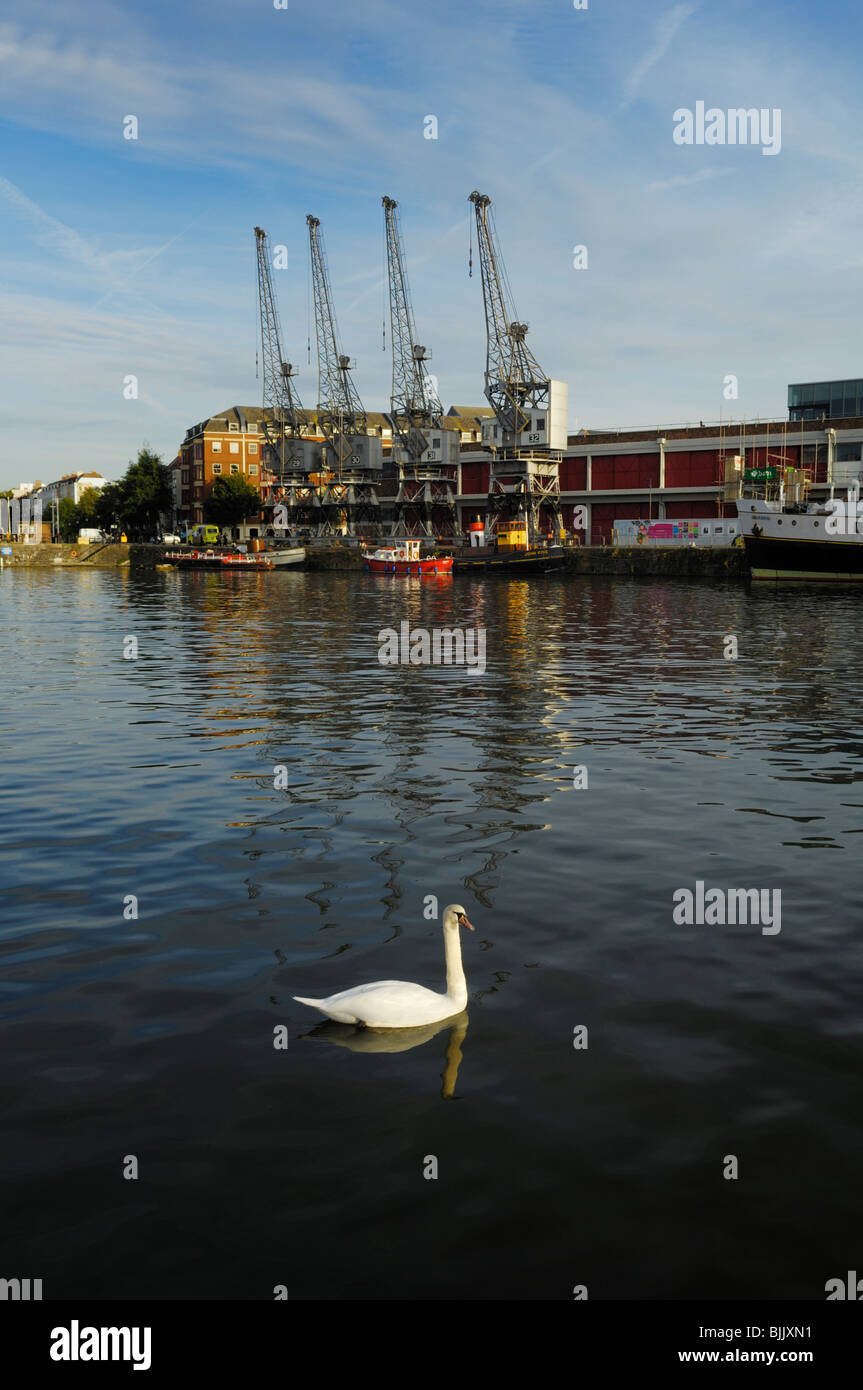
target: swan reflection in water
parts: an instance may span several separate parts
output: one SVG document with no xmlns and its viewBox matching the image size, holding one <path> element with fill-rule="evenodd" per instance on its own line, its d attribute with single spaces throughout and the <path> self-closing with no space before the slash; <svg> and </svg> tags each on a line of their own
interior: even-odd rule
<svg viewBox="0 0 863 1390">
<path fill-rule="evenodd" d="M 301 1036 L 301 1040 L 329 1042 L 355 1052 L 372 1053 L 395 1053 L 407 1051 L 425 1044 L 445 1029 L 449 1030 L 442 1081 L 441 1097 L 453 1098 L 462 1053 L 461 1048 L 468 1026 L 468 1013 L 465 1009 L 458 1015 L 433 1023 L 401 1029 L 389 1028 L 378 1030 L 326 1021 L 317 1026 L 308 1033 Z"/>
</svg>

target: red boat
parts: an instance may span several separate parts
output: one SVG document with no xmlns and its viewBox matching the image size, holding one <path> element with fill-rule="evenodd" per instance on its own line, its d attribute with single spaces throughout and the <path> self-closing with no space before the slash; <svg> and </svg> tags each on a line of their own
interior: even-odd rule
<svg viewBox="0 0 863 1390">
<path fill-rule="evenodd" d="M 243 553 L 230 553 L 220 556 L 222 566 L 230 569 L 269 570 L 275 568 L 274 561 L 260 553 L 247 554 Z"/>
<path fill-rule="evenodd" d="M 199 568 L 242 570 L 271 570 L 276 567 L 274 560 L 263 554 L 256 553 L 250 554 L 235 552 L 217 552 L 210 549 L 204 551 L 193 550 L 189 551 L 171 550 L 165 551 L 164 560 L 180 569 Z"/>
<path fill-rule="evenodd" d="M 423 577 L 452 574 L 453 560 L 451 556 L 428 556 L 420 558 L 420 540 L 394 540 L 391 545 L 378 548 L 372 552 L 363 550 L 362 555 L 366 571 L 377 574 L 410 575 Z"/>
</svg>

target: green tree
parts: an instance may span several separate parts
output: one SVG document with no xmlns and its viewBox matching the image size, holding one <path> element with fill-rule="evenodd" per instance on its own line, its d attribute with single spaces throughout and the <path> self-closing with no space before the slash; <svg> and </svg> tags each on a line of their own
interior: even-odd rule
<svg viewBox="0 0 863 1390">
<path fill-rule="evenodd" d="M 78 508 L 71 498 L 66 497 L 59 500 L 58 508 L 58 526 L 61 539 L 68 542 L 76 541 L 79 528 L 79 521 Z"/>
<path fill-rule="evenodd" d="M 80 496 L 77 506 L 79 521 L 79 526 L 86 527 L 98 526 L 97 510 L 99 498 L 99 489 L 93 488 L 87 488 Z"/>
<path fill-rule="evenodd" d="M 112 527 L 120 523 L 120 510 L 121 500 L 120 487 L 118 483 L 112 482 L 99 491 L 95 503 L 94 514 L 96 522 L 106 533 L 110 531 Z"/>
<path fill-rule="evenodd" d="M 158 532 L 160 514 L 170 512 L 172 504 L 172 493 L 169 468 L 145 444 L 139 452 L 137 460 L 130 464 L 118 485 L 119 496 L 117 508 L 120 522 L 132 538 L 147 540 Z"/>
<path fill-rule="evenodd" d="M 236 526 L 253 513 L 259 513 L 261 508 L 261 499 L 257 489 L 251 486 L 241 474 L 227 476 L 223 475 L 216 478 L 205 506 L 206 521 L 225 527 Z"/>
</svg>

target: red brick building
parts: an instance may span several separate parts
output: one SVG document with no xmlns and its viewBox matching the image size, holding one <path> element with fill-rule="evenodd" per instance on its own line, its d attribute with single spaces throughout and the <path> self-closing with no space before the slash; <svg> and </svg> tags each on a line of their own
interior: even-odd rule
<svg viewBox="0 0 863 1390">
<path fill-rule="evenodd" d="M 863 419 L 846 418 L 829 421 L 776 421 L 745 424 L 736 423 L 598 432 L 584 431 L 569 438 L 559 472 L 564 525 L 571 531 L 582 507 L 587 526 L 578 532 L 584 544 L 610 543 L 614 521 L 643 519 L 670 520 L 737 516 L 734 501 L 726 501 L 726 480 L 742 477 L 743 470 L 776 467 L 802 469 L 815 495 L 826 490 L 833 478 L 834 465 L 860 459 L 863 472 Z M 462 531 L 474 516 L 486 513 L 489 470 L 488 457 L 470 445 L 462 445 L 457 499 Z"/>
<path fill-rule="evenodd" d="M 586 431 L 570 436 L 559 470 L 564 526 L 588 544 L 609 543 L 615 521 L 734 517 L 737 513 L 726 480 L 742 477 L 743 470 L 776 467 L 802 469 L 815 494 L 826 491 L 834 477 L 834 465 L 844 465 L 843 478 L 857 459 L 863 476 L 863 417 L 829 419 L 710 424 L 610 431 Z M 263 506 L 274 502 L 274 477 L 263 468 L 262 408 L 235 406 L 189 429 L 173 464 L 175 521 L 203 522 L 206 499 L 217 476 L 239 474 L 260 492 Z M 455 493 L 457 516 L 462 533 L 475 515 L 486 516 L 489 480 L 489 454 L 481 445 L 482 420 L 479 408 L 454 409 L 444 420 L 444 427 L 461 433 Z M 385 523 L 392 511 L 395 487 L 390 461 L 391 431 L 383 413 L 368 413 L 368 432 L 381 434 L 385 453 L 380 493 Z M 318 438 L 312 415 L 308 414 L 308 432 Z"/>
<path fill-rule="evenodd" d="M 189 428 L 176 458 L 171 465 L 174 491 L 175 519 L 197 524 L 204 521 L 205 502 L 217 477 L 240 475 L 264 497 L 270 479 L 263 469 L 263 435 L 261 425 L 262 412 L 260 408 L 235 406 Z"/>
</svg>

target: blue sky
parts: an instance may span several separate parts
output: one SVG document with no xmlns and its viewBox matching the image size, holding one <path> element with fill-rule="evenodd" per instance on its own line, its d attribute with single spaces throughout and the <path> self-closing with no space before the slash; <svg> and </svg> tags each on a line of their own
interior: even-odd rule
<svg viewBox="0 0 863 1390">
<path fill-rule="evenodd" d="M 382 349 L 383 193 L 399 200 L 420 342 L 430 346 L 444 404 L 482 404 L 485 339 L 479 275 L 467 276 L 470 190 L 490 193 L 517 309 L 531 327 L 530 344 L 546 371 L 569 382 L 571 429 L 784 415 L 788 381 L 863 375 L 856 305 L 863 297 L 860 170 L 863 152 L 858 70 L 862 22 L 836 0 L 646 4 L 628 0 L 594 0 L 581 12 L 568 0 L 436 2 L 297 0 L 277 11 L 270 0 L 186 0 L 135 7 L 94 0 L 78 8 L 6 2 L 0 22 L 0 487 L 90 466 L 116 478 L 145 439 L 170 460 L 187 426 L 231 404 L 257 404 L 254 224 L 289 247 L 289 268 L 275 275 L 288 358 L 299 364 L 301 399 L 314 405 L 317 373 L 307 357 L 307 211 L 322 220 L 344 350 L 356 360 L 356 384 L 368 409 L 387 408 L 391 367 Z M 770 158 L 757 147 L 676 145 L 673 112 L 701 100 L 712 106 L 781 109 L 782 152 Z M 739 377 L 739 401 L 722 400 L 723 378 Z M 138 117 L 138 141 L 123 140 L 123 117 Z M 588 247 L 588 270 L 573 270 L 573 246 Z M 139 400 L 123 399 L 123 378 L 138 377 Z M 438 117 L 438 140 L 422 136 L 428 114 Z"/>
</svg>

